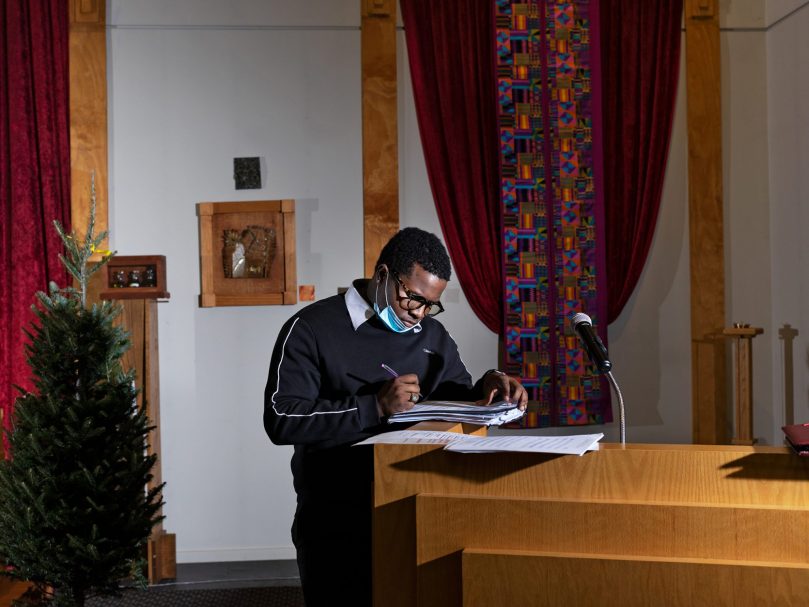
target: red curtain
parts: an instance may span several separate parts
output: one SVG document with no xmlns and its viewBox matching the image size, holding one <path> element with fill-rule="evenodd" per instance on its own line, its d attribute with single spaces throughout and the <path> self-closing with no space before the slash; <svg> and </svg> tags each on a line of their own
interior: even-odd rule
<svg viewBox="0 0 809 607">
<path fill-rule="evenodd" d="M 605 218 L 608 277 L 608 322 L 613 322 L 619 315 L 635 288 L 645 263 L 652 241 L 661 198 L 673 119 L 679 71 L 682 9 L 682 0 L 658 0 L 654 2 L 631 0 L 601 0 L 600 19 L 601 23 L 602 89 Z"/>
<path fill-rule="evenodd" d="M 400 0 L 419 128 L 431 187 L 443 235 L 462 288 L 474 312 L 489 329 L 498 334 L 502 333 L 502 254 L 499 240 L 500 226 L 498 178 L 498 147 L 494 58 L 493 3 L 485 0 Z"/>
<path fill-rule="evenodd" d="M 23 330 L 34 317 L 30 310 L 36 290 L 46 290 L 49 280 L 65 287 L 68 276 L 57 257 L 62 250 L 61 242 L 52 225 L 56 218 L 69 230 L 70 198 L 70 163 L 68 85 L 68 0 L 3 0 L 0 10 L 0 407 L 4 410 L 6 421 L 17 393 L 14 384 L 29 388 L 30 371 L 25 362 L 24 344 L 26 340 Z"/>
</svg>

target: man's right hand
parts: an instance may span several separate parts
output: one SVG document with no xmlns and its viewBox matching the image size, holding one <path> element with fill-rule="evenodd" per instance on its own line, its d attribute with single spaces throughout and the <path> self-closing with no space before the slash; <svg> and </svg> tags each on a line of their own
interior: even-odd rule
<svg viewBox="0 0 809 607">
<path fill-rule="evenodd" d="M 378 410 L 380 418 L 389 416 L 395 413 L 409 410 L 421 397 L 418 376 L 415 374 L 405 374 L 395 378 L 385 383 L 376 396 Z"/>
</svg>

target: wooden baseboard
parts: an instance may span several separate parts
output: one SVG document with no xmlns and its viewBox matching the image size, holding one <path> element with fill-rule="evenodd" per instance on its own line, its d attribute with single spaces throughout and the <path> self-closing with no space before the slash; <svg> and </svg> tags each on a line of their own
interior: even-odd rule
<svg viewBox="0 0 809 607">
<path fill-rule="evenodd" d="M 163 581 L 176 579 L 176 534 L 161 532 L 152 537 L 148 542 L 148 580 L 150 584 L 155 584 Z"/>
</svg>

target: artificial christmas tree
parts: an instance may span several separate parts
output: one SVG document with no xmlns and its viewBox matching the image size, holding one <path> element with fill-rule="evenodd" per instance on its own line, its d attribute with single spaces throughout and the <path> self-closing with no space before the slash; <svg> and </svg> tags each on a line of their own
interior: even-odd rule
<svg viewBox="0 0 809 607">
<path fill-rule="evenodd" d="M 159 521 L 162 486 L 146 491 L 156 457 L 146 455 L 145 447 L 150 427 L 145 414 L 137 408 L 134 372 L 124 372 L 120 358 L 130 345 L 125 330 L 113 324 L 120 307 L 110 300 L 88 306 L 86 299 L 88 279 L 110 259 L 110 254 L 91 264 L 90 258 L 107 234 L 94 237 L 94 195 L 87 235 L 80 242 L 74 234 L 68 235 L 54 222 L 66 248 L 63 263 L 77 280 L 77 288 L 59 288 L 51 282 L 49 294 L 37 293 L 36 320 L 31 326 L 26 351 L 35 390 L 22 392 L 16 403 L 8 438 L 10 458 L 0 463 L 0 557 L 6 564 L 6 574 L 35 583 L 45 603 L 60 607 L 81 606 L 91 594 L 117 594 L 120 580 L 136 572 L 153 525 Z"/>
</svg>

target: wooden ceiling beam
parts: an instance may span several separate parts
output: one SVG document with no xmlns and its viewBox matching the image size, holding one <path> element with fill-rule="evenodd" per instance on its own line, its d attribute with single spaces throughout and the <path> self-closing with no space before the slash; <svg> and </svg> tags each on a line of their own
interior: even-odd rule
<svg viewBox="0 0 809 607">
<path fill-rule="evenodd" d="M 375 263 L 383 246 L 399 229 L 398 141 L 396 51 L 396 0 L 361 0 L 362 130 L 363 186 L 364 265 L 365 277 L 373 275 Z"/>
<path fill-rule="evenodd" d="M 95 234 L 107 230 L 109 225 L 108 192 L 107 88 L 106 49 L 106 0 L 69 0 L 69 88 L 71 171 L 71 225 L 77 234 L 83 235 L 87 225 L 90 211 L 90 195 L 91 177 L 95 174 L 96 209 L 95 220 Z"/>
</svg>

